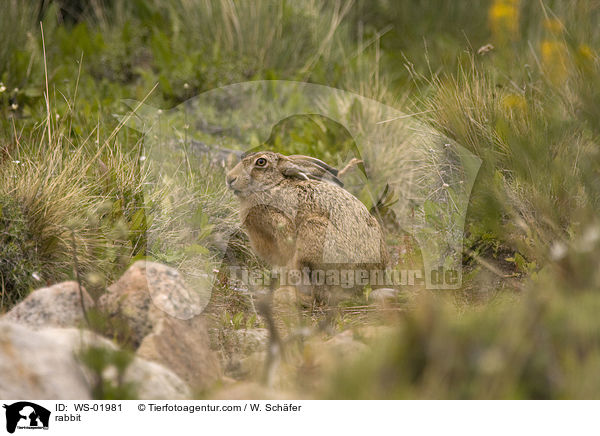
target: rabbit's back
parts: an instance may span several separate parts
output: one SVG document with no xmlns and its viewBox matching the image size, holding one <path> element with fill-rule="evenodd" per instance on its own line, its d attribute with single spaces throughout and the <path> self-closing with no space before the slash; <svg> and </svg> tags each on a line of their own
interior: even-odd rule
<svg viewBox="0 0 600 436">
<path fill-rule="evenodd" d="M 333 266 L 348 268 L 370 266 L 384 268 L 387 262 L 387 253 L 381 229 L 377 221 L 359 200 L 343 188 L 328 182 L 309 180 L 285 180 L 277 186 L 267 191 L 258 193 L 246 199 L 242 205 L 242 220 L 254 249 L 272 265 L 288 265 L 293 258 L 298 262 L 298 267 L 325 268 Z"/>
<path fill-rule="evenodd" d="M 322 243 L 322 263 L 327 264 L 359 265 L 372 264 L 383 264 L 386 260 L 386 253 L 382 251 L 383 235 L 378 222 L 369 212 L 362 202 L 344 189 L 330 183 L 322 182 L 304 182 L 311 185 L 312 198 L 302 204 L 307 205 L 308 215 L 313 214 L 328 217 L 328 225 L 320 243 Z"/>
</svg>

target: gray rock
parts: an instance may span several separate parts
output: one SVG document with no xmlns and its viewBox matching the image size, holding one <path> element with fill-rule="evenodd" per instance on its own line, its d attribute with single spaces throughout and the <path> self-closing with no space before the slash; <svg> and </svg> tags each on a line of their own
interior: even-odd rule
<svg viewBox="0 0 600 436">
<path fill-rule="evenodd" d="M 136 353 L 139 357 L 159 363 L 170 369 L 180 377 L 194 389 L 206 389 L 216 382 L 221 376 L 221 368 L 216 355 L 210 348 L 210 342 L 205 321 L 202 317 L 197 317 L 187 321 L 166 317 L 157 321 L 151 333 L 144 338 Z"/>
<path fill-rule="evenodd" d="M 369 300 L 371 300 L 381 304 L 389 302 L 396 302 L 399 294 L 399 290 L 391 288 L 380 288 L 372 291 L 369 296 Z"/>
<path fill-rule="evenodd" d="M 171 317 L 184 320 L 191 319 L 201 312 L 200 308 L 196 307 L 194 296 L 186 287 L 186 283 L 177 270 L 155 262 L 137 261 L 131 266 L 119 280 L 108 288 L 106 293 L 99 298 L 98 306 L 110 316 L 117 317 L 127 322 L 130 328 L 134 345 L 139 345 L 144 337 L 150 333 L 158 321 L 166 317 Z"/>
<path fill-rule="evenodd" d="M 176 270 L 158 263 L 138 261 L 114 284 L 108 288 L 108 292 L 99 299 L 99 307 L 111 317 L 125 321 L 131 330 L 132 342 L 137 349 L 137 355 L 145 359 L 151 360 L 169 368 L 195 389 L 204 389 L 221 377 L 220 364 L 215 354 L 211 349 L 205 319 L 186 312 L 186 302 L 190 292 L 186 289 L 184 280 Z M 173 312 L 181 316 L 173 317 Z"/>
<path fill-rule="evenodd" d="M 5 399 L 91 399 L 89 384 L 83 369 L 74 358 L 71 335 L 66 336 L 45 331 L 35 331 L 24 326 L 3 321 L 0 324 L 0 382 L 0 398 Z"/>
<path fill-rule="evenodd" d="M 114 349 L 118 348 L 111 342 L 91 332 L 72 328 L 51 328 L 34 330 L 18 324 L 2 321 L 0 325 L 0 393 L 0 399 L 26 398 L 31 399 L 91 399 L 92 373 L 76 357 L 83 348 L 91 345 Z M 182 399 L 191 397 L 189 388 L 175 373 L 157 364 L 136 357 L 126 370 L 124 381 L 134 383 L 138 388 L 137 392 L 140 399 Z M 109 368 L 103 375 L 109 379 L 115 380 L 116 372 Z"/>
<path fill-rule="evenodd" d="M 154 362 L 147 361 L 138 357 L 137 356 L 127 369 L 125 379 L 134 383 L 138 386 L 137 392 L 139 399 L 169 399 L 173 400 L 178 399 L 189 399 L 191 396 L 191 391 L 186 383 L 172 371 Z"/>
<path fill-rule="evenodd" d="M 85 322 L 81 302 L 78 284 L 73 281 L 69 281 L 33 291 L 22 301 L 5 314 L 1 319 L 25 325 L 34 328 L 40 328 L 52 326 L 63 327 L 73 327 L 81 325 Z M 82 288 L 84 299 L 84 304 L 87 309 L 93 306 L 94 302 L 86 290 Z"/>
<path fill-rule="evenodd" d="M 160 310 L 153 305 L 149 293 L 144 262 L 135 262 L 119 280 L 108 288 L 106 293 L 101 296 L 98 301 L 98 307 L 110 318 L 125 322 L 129 329 L 130 338 L 134 347 L 138 347 L 144 337 L 150 333 L 156 321 L 162 317 Z"/>
<path fill-rule="evenodd" d="M 243 153 L 242 151 L 219 147 L 213 145 L 210 146 L 200 141 L 198 141 L 191 139 L 193 140 L 188 141 L 191 152 L 195 155 L 200 156 L 206 155 L 213 164 L 224 167 L 233 163 L 237 163 L 240 159 Z M 220 128 L 217 128 L 216 133 L 220 132 Z"/>
</svg>

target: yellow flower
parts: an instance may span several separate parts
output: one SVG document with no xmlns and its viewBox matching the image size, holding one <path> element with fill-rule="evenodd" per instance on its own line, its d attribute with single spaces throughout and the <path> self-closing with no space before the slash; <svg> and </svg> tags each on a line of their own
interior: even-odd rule
<svg viewBox="0 0 600 436">
<path fill-rule="evenodd" d="M 515 18 L 516 14 L 516 8 L 512 5 L 501 2 L 497 2 L 491 6 L 490 15 L 493 21 L 494 20 L 498 21 Z"/>
<path fill-rule="evenodd" d="M 577 66 L 583 71 L 589 73 L 593 72 L 593 65 L 597 57 L 597 55 L 591 47 L 585 44 L 582 44 L 578 46 L 574 56 Z"/>
<path fill-rule="evenodd" d="M 495 41 L 499 44 L 505 43 L 518 37 L 519 25 L 519 0 L 495 0 L 490 7 L 488 16 L 491 30 Z"/>
<path fill-rule="evenodd" d="M 582 44 L 578 46 L 577 53 L 581 58 L 592 61 L 596 57 L 592 49 L 589 45 L 586 44 Z"/>
</svg>

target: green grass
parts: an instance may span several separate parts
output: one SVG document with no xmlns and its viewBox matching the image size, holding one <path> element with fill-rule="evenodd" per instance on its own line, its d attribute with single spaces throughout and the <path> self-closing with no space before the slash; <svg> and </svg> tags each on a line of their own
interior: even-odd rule
<svg viewBox="0 0 600 436">
<path fill-rule="evenodd" d="M 68 18 L 60 10 L 61 1 L 51 2 L 42 15 L 43 43 L 36 5 L 10 0 L 0 22 L 0 311 L 7 311 L 33 288 L 73 277 L 73 259 L 77 256 L 87 286 L 96 297 L 137 258 L 148 256 L 186 271 L 215 268 L 227 247 L 223 240 L 237 231 L 235 200 L 222 184 L 225 169 L 203 158 L 185 156 L 167 168 L 172 180 L 159 179 L 144 158 L 150 139 L 121 124 L 114 115 L 128 113 L 121 99 L 137 100 L 167 110 L 205 91 L 236 82 L 267 79 L 306 81 L 346 89 L 414 113 L 419 121 L 449 137 L 483 160 L 466 216 L 464 265 L 467 272 L 463 290 L 411 301 L 403 315 L 392 319 L 398 330 L 391 343 L 376 349 L 372 356 L 339 372 L 318 394 L 326 397 L 587 398 L 600 396 L 596 371 L 600 347 L 594 313 L 600 299 L 600 278 L 597 271 L 600 182 L 600 27 L 600 8 L 595 0 L 526 2 L 522 0 L 443 1 L 437 0 L 329 2 L 234 2 L 201 0 L 147 1 L 112 0 L 95 4 Z M 336 157 L 354 146 L 346 127 L 314 115 L 286 119 L 274 128 L 264 147 L 284 152 L 309 154 L 337 164 Z M 228 120 L 218 118 L 218 102 L 201 110 L 203 118 L 174 124 L 183 137 L 200 140 L 211 146 L 238 148 L 261 145 L 241 113 Z M 216 297 L 224 319 L 242 325 L 251 315 L 245 301 L 232 303 L 227 289 Z M 259 265 L 239 233 L 232 242 L 238 261 Z M 403 161 L 397 150 L 389 149 L 368 158 L 394 166 Z M 375 174 L 372 186 L 356 195 L 367 204 L 381 185 Z M 404 257 L 419 257 L 418 249 Z M 389 239 L 406 242 L 402 235 Z"/>
</svg>

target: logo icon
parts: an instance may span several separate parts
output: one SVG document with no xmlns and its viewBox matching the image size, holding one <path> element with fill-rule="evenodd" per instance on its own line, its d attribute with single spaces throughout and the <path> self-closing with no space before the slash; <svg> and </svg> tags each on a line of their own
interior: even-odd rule
<svg viewBox="0 0 600 436">
<path fill-rule="evenodd" d="M 14 433 L 16 429 L 48 429 L 50 416 L 51 412 L 43 407 L 31 402 L 22 401 L 7 405 L 2 405 L 6 410 L 6 428 L 9 433 Z"/>
</svg>

